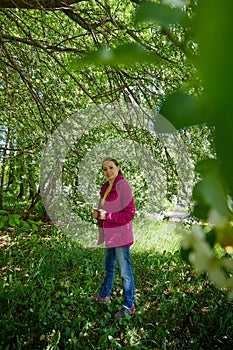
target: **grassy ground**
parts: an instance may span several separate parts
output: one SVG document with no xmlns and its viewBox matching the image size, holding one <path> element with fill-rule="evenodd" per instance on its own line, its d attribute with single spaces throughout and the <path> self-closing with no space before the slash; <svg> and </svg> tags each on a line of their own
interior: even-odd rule
<svg viewBox="0 0 233 350">
<path fill-rule="evenodd" d="M 136 312 L 125 319 L 115 320 L 114 313 L 121 305 L 122 300 L 121 289 L 121 281 L 117 272 L 111 304 L 97 305 L 90 301 L 90 297 L 97 293 L 103 278 L 103 249 L 83 249 L 60 234 L 52 227 L 44 227 L 36 232 L 24 232 L 19 229 L 10 232 L 0 233 L 0 269 L 1 273 L 0 288 L 0 349 L 51 349 L 180 349 L 233 349 L 233 303 L 227 300 L 223 291 L 217 289 L 202 275 L 196 275 L 190 267 L 182 261 L 178 250 L 180 237 L 176 232 L 174 224 L 167 222 L 161 223 L 135 222 L 136 242 L 131 251 L 136 289 Z"/>
</svg>

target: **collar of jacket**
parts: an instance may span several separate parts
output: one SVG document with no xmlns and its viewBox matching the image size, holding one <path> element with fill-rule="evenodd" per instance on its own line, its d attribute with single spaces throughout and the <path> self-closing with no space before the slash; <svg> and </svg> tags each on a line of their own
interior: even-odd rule
<svg viewBox="0 0 233 350">
<path fill-rule="evenodd" d="M 123 175 L 122 174 L 118 174 L 114 181 L 112 188 L 110 192 L 114 191 L 116 190 L 116 186 L 117 182 L 118 182 L 123 179 L 124 179 Z M 101 189 L 101 192 L 100 193 L 102 198 L 109 184 L 109 181 L 106 182 L 105 182 Z"/>
</svg>

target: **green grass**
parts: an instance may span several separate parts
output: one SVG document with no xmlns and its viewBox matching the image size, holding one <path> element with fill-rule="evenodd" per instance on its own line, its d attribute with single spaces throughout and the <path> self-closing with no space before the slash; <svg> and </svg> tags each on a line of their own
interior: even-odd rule
<svg viewBox="0 0 233 350">
<path fill-rule="evenodd" d="M 181 241 L 183 237 L 183 229 L 182 225 L 175 222 L 169 221 L 163 221 L 159 222 L 146 218 L 137 218 L 134 220 L 133 231 L 134 231 L 135 243 L 134 248 L 138 251 L 143 251 L 150 250 L 154 252 L 158 252 L 162 253 L 165 251 L 174 252 L 179 249 Z"/>
<path fill-rule="evenodd" d="M 1 275 L 0 286 L 0 350 L 12 349 L 68 349 L 184 349 L 233 349 L 233 303 L 227 300 L 224 291 L 215 288 L 204 275 L 196 275 L 190 266 L 182 261 L 178 250 L 180 236 L 176 233 L 175 224 L 167 223 L 135 222 L 135 231 L 137 239 L 131 251 L 136 289 L 136 312 L 125 319 L 115 320 L 114 313 L 121 305 L 122 300 L 121 289 L 121 281 L 117 270 L 111 304 L 97 305 L 90 301 L 90 297 L 98 292 L 103 276 L 103 249 L 84 249 L 60 234 L 54 227 L 44 227 L 38 232 L 24 232 L 19 229 L 11 232 L 3 232 L 0 236 L 1 261 L 0 266 Z"/>
</svg>

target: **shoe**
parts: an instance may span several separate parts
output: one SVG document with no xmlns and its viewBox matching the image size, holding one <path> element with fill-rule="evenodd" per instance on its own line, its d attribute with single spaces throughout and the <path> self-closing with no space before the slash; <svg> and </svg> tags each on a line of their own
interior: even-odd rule
<svg viewBox="0 0 233 350">
<path fill-rule="evenodd" d="M 134 311 L 134 304 L 132 304 L 131 308 L 128 308 L 124 306 L 124 308 L 120 310 L 115 313 L 115 317 L 116 319 L 124 317 L 127 315 L 132 315 Z"/>
<path fill-rule="evenodd" d="M 98 296 L 92 298 L 93 303 L 94 302 L 105 303 L 109 301 L 110 301 L 110 296 L 102 297 L 101 298 L 98 294 Z"/>
</svg>

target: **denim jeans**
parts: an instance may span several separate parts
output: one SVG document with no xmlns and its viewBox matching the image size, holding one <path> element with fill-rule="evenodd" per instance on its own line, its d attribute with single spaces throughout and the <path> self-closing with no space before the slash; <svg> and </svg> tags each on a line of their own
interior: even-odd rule
<svg viewBox="0 0 233 350">
<path fill-rule="evenodd" d="M 124 306 L 130 308 L 134 302 L 135 289 L 134 288 L 134 279 L 132 271 L 132 268 L 130 260 L 130 247 L 118 247 L 114 248 L 105 248 L 105 270 L 104 281 L 101 287 L 99 295 L 103 297 L 109 296 L 111 292 L 114 280 L 114 277 L 116 261 L 117 259 L 118 263 L 123 284 L 123 290 Z"/>
</svg>

